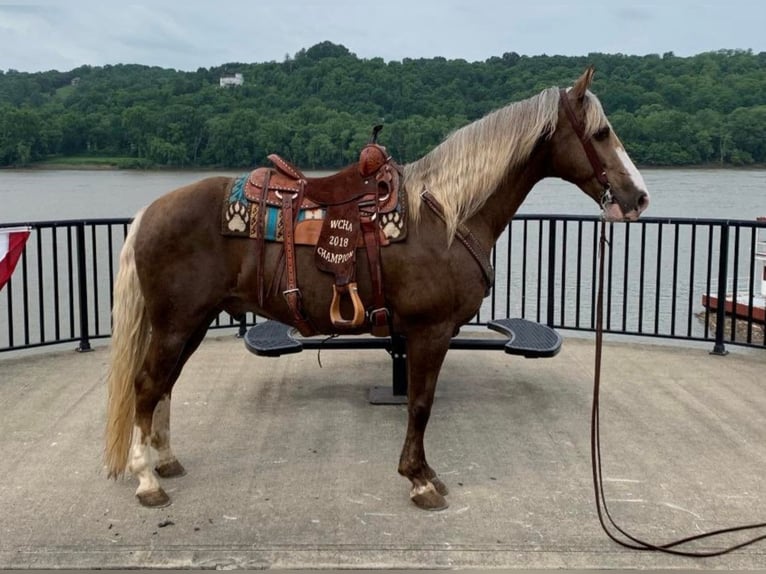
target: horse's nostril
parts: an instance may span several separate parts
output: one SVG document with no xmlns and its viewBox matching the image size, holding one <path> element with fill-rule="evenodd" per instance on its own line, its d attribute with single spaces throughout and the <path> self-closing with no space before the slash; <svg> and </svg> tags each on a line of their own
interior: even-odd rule
<svg viewBox="0 0 766 574">
<path fill-rule="evenodd" d="M 644 193 L 639 197 L 638 202 L 638 207 L 639 211 L 641 211 L 645 210 L 648 206 L 650 202 L 650 198 L 648 193 Z"/>
</svg>

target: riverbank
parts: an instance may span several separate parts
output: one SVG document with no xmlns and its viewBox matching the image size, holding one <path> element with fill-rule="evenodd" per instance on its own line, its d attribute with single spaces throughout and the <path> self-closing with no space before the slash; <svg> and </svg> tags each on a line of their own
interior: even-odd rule
<svg viewBox="0 0 766 574">
<path fill-rule="evenodd" d="M 766 325 L 754 321 L 750 323 L 746 320 L 734 318 L 730 315 L 725 316 L 725 328 L 726 338 L 732 331 L 732 325 L 736 333 L 735 338 L 738 341 L 750 341 L 755 344 L 762 344 L 766 345 Z M 717 318 L 715 313 L 708 313 L 708 328 L 711 333 L 715 333 L 717 322 Z M 702 311 L 695 314 L 695 317 L 704 324 L 706 312 Z"/>
<path fill-rule="evenodd" d="M 0 170 L 9 169 L 54 170 L 134 170 L 157 171 L 219 171 L 244 170 L 248 168 L 244 167 L 208 166 L 200 165 L 188 165 L 184 166 L 155 164 L 144 158 L 124 157 L 63 157 L 37 162 L 23 166 L 0 166 Z M 724 170 L 745 171 L 766 169 L 766 164 L 760 164 L 738 165 L 714 163 L 712 164 L 675 165 L 638 165 L 639 170 L 656 170 L 661 171 L 683 169 L 704 171 L 709 170 Z M 317 168 L 308 171 L 335 172 L 341 167 Z"/>
<path fill-rule="evenodd" d="M 96 156 L 66 156 L 51 158 L 44 161 L 32 163 L 23 167 L 23 169 L 44 170 L 104 170 L 127 169 L 156 169 L 156 166 L 144 159 L 139 158 L 115 156 L 100 157 Z"/>
</svg>

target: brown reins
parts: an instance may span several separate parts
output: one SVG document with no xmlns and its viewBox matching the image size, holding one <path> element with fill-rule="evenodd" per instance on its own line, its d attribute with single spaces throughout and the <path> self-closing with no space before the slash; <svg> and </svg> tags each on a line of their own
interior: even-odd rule
<svg viewBox="0 0 766 574">
<path fill-rule="evenodd" d="M 723 555 L 765 539 L 766 533 L 720 550 L 704 551 L 686 551 L 675 548 L 691 542 L 737 532 L 766 528 L 765 522 L 719 529 L 706 532 L 659 545 L 651 544 L 632 535 L 616 524 L 608 509 L 603 487 L 600 440 L 599 407 L 602 350 L 603 344 L 603 300 L 605 247 L 607 246 L 606 235 L 606 220 L 602 218 L 599 245 L 599 271 L 597 292 L 595 368 L 591 417 L 591 456 L 593 480 L 598 517 L 602 528 L 610 538 L 622 546 L 633 549 L 655 551 L 686 557 L 711 557 Z M 629 541 L 618 538 L 607 526 L 607 520 L 612 527 Z"/>
<path fill-rule="evenodd" d="M 653 551 L 687 557 L 711 557 L 723 555 L 765 539 L 766 533 L 720 550 L 702 551 L 689 551 L 678 549 L 678 547 L 692 542 L 732 533 L 766 528 L 766 522 L 732 527 L 714 530 L 658 545 L 646 542 L 628 533 L 614 521 L 607 506 L 603 485 L 602 463 L 600 440 L 599 410 L 603 337 L 603 304 L 605 265 L 605 251 L 608 244 L 606 237 L 606 218 L 602 217 L 600 228 L 598 277 L 597 284 L 596 309 L 595 364 L 591 417 L 591 461 L 594 490 L 598 518 L 604 532 L 614 541 L 624 547 L 636 550 Z M 583 124 L 576 117 L 569 101 L 565 90 L 560 90 L 561 105 L 580 140 L 597 179 L 604 189 L 601 200 L 602 208 L 614 200 L 611 195 L 611 189 L 606 172 L 590 139 L 585 133 Z M 609 525 L 625 538 L 621 538 L 610 529 Z"/>
</svg>

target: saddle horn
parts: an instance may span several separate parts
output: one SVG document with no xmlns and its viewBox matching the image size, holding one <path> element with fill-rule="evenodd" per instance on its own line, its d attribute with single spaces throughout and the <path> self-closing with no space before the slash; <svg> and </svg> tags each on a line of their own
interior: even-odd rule
<svg viewBox="0 0 766 574">
<path fill-rule="evenodd" d="M 369 143 L 365 145 L 361 152 L 358 165 L 360 175 L 365 178 L 376 174 L 390 159 L 386 150 L 383 146 L 377 143 L 378 134 L 383 128 L 382 124 L 373 126 L 372 135 Z"/>
<path fill-rule="evenodd" d="M 383 124 L 378 124 L 373 127 L 372 134 L 371 138 L 369 143 L 376 144 L 379 132 L 383 129 Z"/>
</svg>

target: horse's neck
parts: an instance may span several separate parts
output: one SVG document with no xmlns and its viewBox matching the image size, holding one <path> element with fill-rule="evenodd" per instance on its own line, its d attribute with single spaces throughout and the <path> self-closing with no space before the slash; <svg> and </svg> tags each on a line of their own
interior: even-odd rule
<svg viewBox="0 0 766 574">
<path fill-rule="evenodd" d="M 502 182 L 479 211 L 467 221 L 467 225 L 485 247 L 491 248 L 503 232 L 535 184 L 545 177 L 545 170 L 543 154 L 537 153 L 532 156 L 528 162 L 512 171 Z"/>
</svg>

